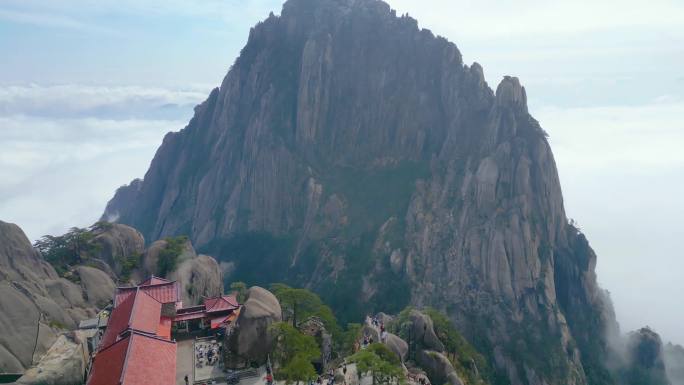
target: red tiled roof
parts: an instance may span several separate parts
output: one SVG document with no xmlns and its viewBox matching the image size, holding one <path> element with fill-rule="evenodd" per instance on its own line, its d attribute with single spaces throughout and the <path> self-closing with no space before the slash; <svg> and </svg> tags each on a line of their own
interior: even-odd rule
<svg viewBox="0 0 684 385">
<path fill-rule="evenodd" d="M 176 344 L 173 342 L 149 336 L 135 332 L 131 332 L 127 336 L 97 354 L 94 359 L 92 371 L 87 385 L 170 385 L 175 383 L 176 365 Z"/>
<path fill-rule="evenodd" d="M 112 312 L 102 341 L 100 345 L 101 350 L 107 347 L 116 341 L 119 335 L 127 329 L 132 329 L 152 334 L 156 334 L 159 326 L 161 314 L 161 303 L 160 303 L 142 290 L 137 290 L 132 295 L 128 295 Z"/>
<path fill-rule="evenodd" d="M 101 343 L 100 344 L 100 351 L 114 343 L 119 335 L 128 328 L 131 313 L 134 305 L 135 295 L 129 295 L 117 306 L 113 310 L 111 314 Z"/>
<path fill-rule="evenodd" d="M 176 381 L 176 351 L 177 345 L 173 342 L 164 340 L 135 333 L 131 335 L 132 342 L 128 352 L 121 385 L 173 385 Z"/>
<path fill-rule="evenodd" d="M 88 385 L 119 385 L 124 366 L 130 340 L 129 338 L 125 338 L 111 345 L 107 348 L 97 353 L 94 358 L 93 363 L 92 370 L 88 381 Z"/>
<path fill-rule="evenodd" d="M 114 301 L 114 307 L 116 307 L 120 305 L 124 300 L 133 295 L 137 291 L 137 287 L 118 287 L 117 290 Z"/>
<path fill-rule="evenodd" d="M 160 284 L 168 283 L 172 282 L 172 281 L 162 278 L 154 276 L 150 276 L 148 279 L 139 284 L 139 286 L 157 285 Z"/>
<path fill-rule="evenodd" d="M 140 289 L 154 298 L 158 301 L 163 304 L 168 303 L 174 303 L 180 301 L 179 288 L 175 281 L 171 282 L 153 285 L 142 286 Z"/>
<path fill-rule="evenodd" d="M 207 313 L 236 310 L 239 306 L 235 294 L 231 295 L 225 295 L 220 297 L 210 298 L 206 298 L 204 301 Z"/>
<path fill-rule="evenodd" d="M 204 318 L 206 316 L 206 312 L 202 310 L 196 312 L 181 314 L 177 314 L 172 321 L 177 322 L 191 320 Z"/>
<path fill-rule="evenodd" d="M 135 295 L 134 304 L 130 317 L 130 320 L 128 326 L 132 329 L 149 333 L 156 334 L 160 321 L 162 304 L 142 290 Z"/>
<path fill-rule="evenodd" d="M 136 291 L 141 290 L 148 294 L 163 304 L 179 302 L 181 299 L 178 284 L 174 281 L 161 282 L 161 279 L 154 277 L 147 280 L 147 284 L 136 287 L 118 287 L 114 302 L 115 307 L 119 305 L 126 298 Z"/>
</svg>

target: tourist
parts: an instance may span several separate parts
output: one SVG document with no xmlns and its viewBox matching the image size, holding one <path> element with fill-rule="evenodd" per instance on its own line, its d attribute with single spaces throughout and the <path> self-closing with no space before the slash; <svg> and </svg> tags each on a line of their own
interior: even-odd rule
<svg viewBox="0 0 684 385">
<path fill-rule="evenodd" d="M 185 375 L 184 380 L 186 385 L 189 385 L 189 380 L 188 375 Z"/>
</svg>

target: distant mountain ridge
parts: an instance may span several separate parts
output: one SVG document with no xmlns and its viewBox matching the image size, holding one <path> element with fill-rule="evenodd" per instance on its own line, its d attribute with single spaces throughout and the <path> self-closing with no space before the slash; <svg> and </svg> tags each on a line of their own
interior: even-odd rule
<svg viewBox="0 0 684 385">
<path fill-rule="evenodd" d="M 611 303 L 597 284 L 595 272 L 596 257 L 585 236 L 566 219 L 556 165 L 544 131 L 528 112 L 526 92 L 516 77 L 505 77 L 493 92 L 487 85 L 480 64 L 464 65 L 457 46 L 419 27 L 413 18 L 397 15 L 385 2 L 373 0 L 288 0 L 279 16 L 271 15 L 252 29 L 247 44 L 223 81 L 195 111 L 194 117 L 182 131 L 167 134 L 144 178 L 118 190 L 102 216 L 138 228 L 148 240 L 187 234 L 198 247 L 224 261 L 229 279 L 259 284 L 281 281 L 312 288 L 349 320 L 371 310 L 397 311 L 408 303 L 442 309 L 500 372 L 495 384 L 616 384 L 608 364 L 608 332 L 618 330 Z"/>
</svg>

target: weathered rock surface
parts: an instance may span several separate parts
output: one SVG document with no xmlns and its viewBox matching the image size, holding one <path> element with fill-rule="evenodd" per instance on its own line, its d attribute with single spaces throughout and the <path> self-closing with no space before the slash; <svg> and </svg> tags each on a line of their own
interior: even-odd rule
<svg viewBox="0 0 684 385">
<path fill-rule="evenodd" d="M 408 352 L 408 343 L 396 335 L 391 333 L 387 333 L 385 337 L 384 344 L 400 358 L 402 362 L 406 360 Z"/>
<path fill-rule="evenodd" d="M 432 383 L 437 384 L 464 385 L 462 381 L 459 377 L 448 358 L 440 352 L 429 350 L 421 350 L 417 352 L 416 359 L 417 363 L 426 371 Z"/>
<path fill-rule="evenodd" d="M 86 287 L 98 285 L 91 295 L 86 296 L 82 287 L 58 276 L 54 269 L 33 248 L 23 232 L 18 226 L 0 221 L 0 310 L 0 371 L 11 372 L 21 372 L 42 356 L 57 338 L 58 331 L 63 328 L 76 328 L 78 321 L 94 315 L 96 307 L 108 298 L 112 298 L 113 290 L 107 294 L 107 288 L 114 288 L 113 282 L 106 274 L 86 268 L 82 269 L 81 283 Z"/>
<path fill-rule="evenodd" d="M 265 362 L 273 343 L 273 336 L 268 327 L 275 322 L 280 322 L 282 314 L 280 305 L 276 297 L 266 289 L 254 286 L 247 291 L 247 298 L 241 310 L 232 333 L 226 336 L 226 344 L 228 351 L 226 358 L 226 367 L 240 366 L 245 363 L 252 362 Z"/>
<path fill-rule="evenodd" d="M 163 240 L 158 240 L 152 243 L 144 253 L 139 273 L 143 277 L 147 277 L 151 275 L 160 276 L 163 274 L 159 271 L 159 256 L 162 251 L 166 249 L 169 245 L 167 240 L 161 239 Z M 181 247 L 181 252 L 178 256 L 178 261 L 179 265 L 183 262 L 196 257 L 197 254 L 190 240 L 186 240 Z"/>
<path fill-rule="evenodd" d="M 269 261 L 269 282 L 291 280 L 321 292 L 338 313 L 349 312 L 348 321 L 376 308 L 394 313 L 409 302 L 445 311 L 470 340 L 480 341 L 478 346 L 512 385 L 543 384 L 585 385 L 610 376 L 605 366 L 606 342 L 603 331 L 613 320 L 604 309 L 609 306 L 599 290 L 594 272 L 596 258 L 586 239 L 566 218 L 557 170 L 545 133 L 528 111 L 526 92 L 516 77 L 505 77 L 493 92 L 486 82 L 480 64 L 465 65 L 457 46 L 419 27 L 409 16 L 398 17 L 386 3 L 373 0 L 288 0 L 279 16 L 272 15 L 251 30 L 249 40 L 221 85 L 197 108 L 186 129 L 166 136 L 144 178 L 119 189 L 103 214 L 138 228 L 150 240 L 187 233 L 197 247 L 232 262 L 236 272 L 248 269 L 260 278 L 264 262 Z M 284 241 L 260 254 L 258 264 L 246 250 L 261 250 L 269 244 L 264 239 Z"/>
<path fill-rule="evenodd" d="M 112 301 L 113 295 L 115 291 L 116 287 L 114 283 L 108 275 L 102 270 L 86 266 L 77 266 L 76 271 L 81 281 L 81 285 L 84 290 L 84 294 L 87 302 L 98 308 L 102 308 Z"/>
<path fill-rule="evenodd" d="M 417 310 L 411 310 L 409 317 L 412 327 L 412 334 L 421 348 L 440 352 L 444 351 L 444 346 L 435 333 L 432 319 L 427 315 Z"/>
<path fill-rule="evenodd" d="M 86 338 L 81 332 L 76 331 L 60 335 L 35 367 L 31 368 L 15 383 L 19 385 L 78 385 L 83 384 L 88 354 Z"/>
<path fill-rule="evenodd" d="M 132 227 L 117 223 L 111 223 L 94 230 L 93 244 L 99 245 L 97 255 L 93 256 L 107 263 L 113 270 L 117 274 L 121 274 L 122 268 L 121 261 L 134 255 L 141 255 L 145 250 L 145 240 L 141 233 Z"/>
<path fill-rule="evenodd" d="M 187 306 L 201 303 L 203 297 L 215 297 L 223 294 L 223 282 L 221 274 L 221 270 L 218 263 L 212 256 L 200 255 L 190 259 L 187 259 L 181 263 L 175 271 L 168 275 L 168 279 L 175 280 L 179 283 L 183 302 Z"/>
<path fill-rule="evenodd" d="M 202 302 L 202 297 L 214 297 L 223 294 L 223 285 L 222 270 L 217 261 L 211 256 L 197 254 L 190 240 L 183 242 L 177 261 L 175 269 L 165 274 L 159 270 L 159 256 L 169 245 L 168 240 L 159 240 L 152 243 L 148 249 L 144 251 L 140 265 L 131 275 L 131 281 L 140 282 L 150 276 L 158 276 L 178 281 L 184 306 L 196 305 Z"/>
</svg>

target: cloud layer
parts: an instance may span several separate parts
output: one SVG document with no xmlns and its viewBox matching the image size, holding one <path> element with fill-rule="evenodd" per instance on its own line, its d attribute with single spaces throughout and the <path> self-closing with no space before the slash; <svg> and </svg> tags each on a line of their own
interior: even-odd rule
<svg viewBox="0 0 684 385">
<path fill-rule="evenodd" d="M 15 222 L 21 225 L 32 240 L 46 234 L 58 234 L 73 226 L 86 226 L 96 221 L 115 190 L 135 177 L 143 176 L 156 149 L 165 133 L 183 128 L 192 114 L 192 107 L 203 100 L 210 90 L 171 90 L 159 88 L 129 87 L 96 87 L 71 84 L 56 86 L 22 86 L 0 87 L 0 216 L 2 220 Z"/>
</svg>

